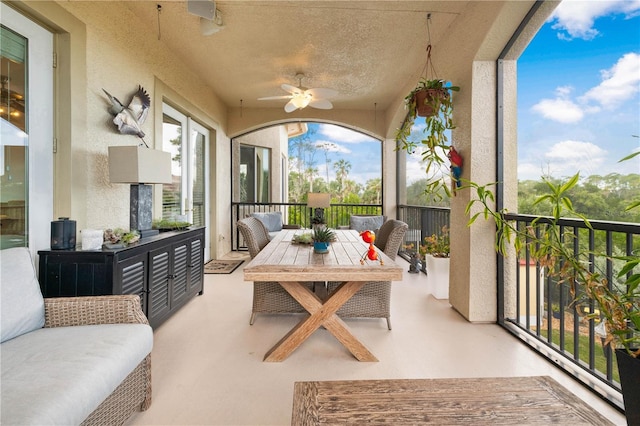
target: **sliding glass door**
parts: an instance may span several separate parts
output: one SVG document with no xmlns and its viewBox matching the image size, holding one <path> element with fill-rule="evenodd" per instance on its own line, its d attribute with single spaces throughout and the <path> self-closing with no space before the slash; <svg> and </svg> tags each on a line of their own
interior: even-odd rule
<svg viewBox="0 0 640 426">
<path fill-rule="evenodd" d="M 53 72 L 52 64 L 53 52 L 53 34 L 2 3 L 0 7 L 0 151 L 0 249 L 21 246 L 30 248 L 34 255 L 38 249 L 48 248 L 53 210 Z"/>
<path fill-rule="evenodd" d="M 171 153 L 172 163 L 172 183 L 163 185 L 163 204 L 162 215 L 163 219 L 185 221 L 195 226 L 207 226 L 207 231 L 205 254 L 205 258 L 209 259 L 209 215 L 208 184 L 207 180 L 208 172 L 208 156 L 210 133 L 208 129 L 183 113 L 168 105 L 163 103 L 163 126 L 162 135 L 163 141 L 162 150 Z"/>
</svg>

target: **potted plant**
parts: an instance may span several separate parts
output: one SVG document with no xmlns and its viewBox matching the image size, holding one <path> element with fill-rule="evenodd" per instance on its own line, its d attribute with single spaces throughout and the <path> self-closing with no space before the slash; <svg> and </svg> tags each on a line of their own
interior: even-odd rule
<svg viewBox="0 0 640 426">
<path fill-rule="evenodd" d="M 138 231 L 134 230 L 127 231 L 122 228 L 118 228 L 114 229 L 105 229 L 103 236 L 104 242 L 103 247 L 110 249 L 122 248 L 135 243 L 140 240 L 140 235 Z"/>
<path fill-rule="evenodd" d="M 449 229 L 445 225 L 439 235 L 434 234 L 424 238 L 424 242 L 419 246 L 419 254 L 423 257 L 429 283 L 431 287 L 433 296 L 437 299 L 448 299 L 449 287 L 450 244 Z"/>
<path fill-rule="evenodd" d="M 451 85 L 448 81 L 440 79 L 430 79 L 422 78 L 411 92 L 405 98 L 405 106 L 408 111 L 407 117 L 396 133 L 397 148 L 405 150 L 410 153 L 414 152 L 418 145 L 416 141 L 409 139 L 416 117 L 420 114 L 419 109 L 424 109 L 430 114 L 425 117 L 424 139 L 420 141 L 423 150 L 423 160 L 426 164 L 426 171 L 428 175 L 446 164 L 448 154 L 451 147 L 445 132 L 455 128 L 453 121 L 453 100 L 450 92 L 461 90 L 458 86 Z M 426 192 L 430 194 L 437 194 L 439 188 L 443 188 L 446 194 L 450 197 L 450 192 L 443 175 L 428 181 Z"/>
<path fill-rule="evenodd" d="M 335 232 L 329 228 L 325 227 L 320 228 L 315 228 L 313 232 L 314 251 L 317 253 L 327 253 L 331 242 L 335 240 Z"/>
<path fill-rule="evenodd" d="M 452 109 L 452 103 L 450 91 L 459 91 L 459 87 L 450 85 L 447 81 L 440 79 L 430 79 L 422 78 L 415 87 L 405 98 L 405 103 L 409 111 L 409 115 L 413 117 L 430 117 L 435 116 L 441 113 L 447 113 L 447 111 Z"/>
<path fill-rule="evenodd" d="M 478 196 L 467 204 L 466 213 L 470 212 L 473 205 L 479 202 L 483 207 L 469 219 L 469 226 L 481 215 L 493 219 L 497 227 L 495 248 L 499 253 L 506 254 L 508 245 L 513 244 L 517 254 L 526 249 L 538 263 L 545 268 L 547 275 L 558 283 L 566 283 L 569 287 L 575 304 L 586 307 L 587 317 L 601 322 L 596 328 L 603 330 L 603 344 L 615 349 L 627 420 L 628 424 L 640 424 L 640 274 L 637 269 L 640 264 L 640 256 L 609 256 L 584 250 L 575 251 L 574 246 L 578 244 L 577 236 L 559 224 L 561 217 L 571 216 L 581 218 L 590 229 L 589 220 L 574 210 L 573 205 L 567 194 L 578 182 L 579 173 L 566 182 L 557 184 L 545 180 L 550 192 L 536 199 L 535 205 L 548 200 L 551 205 L 552 216 L 536 218 L 527 229 L 519 229 L 500 212 L 493 209 L 494 198 L 493 193 L 485 187 L 471 182 L 466 186 L 475 190 Z M 609 263 L 620 263 L 621 267 L 616 277 L 618 282 L 609 282 L 605 275 L 599 272 L 595 262 L 599 257 Z M 640 203 L 634 203 L 629 209 L 638 207 Z"/>
</svg>

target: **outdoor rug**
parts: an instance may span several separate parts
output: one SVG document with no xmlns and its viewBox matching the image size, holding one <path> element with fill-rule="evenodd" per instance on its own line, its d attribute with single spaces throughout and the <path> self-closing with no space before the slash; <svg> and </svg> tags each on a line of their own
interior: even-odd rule
<svg viewBox="0 0 640 426">
<path fill-rule="evenodd" d="M 208 274 L 230 274 L 242 264 L 244 260 L 212 260 L 205 264 L 204 268 L 204 272 Z"/>
</svg>

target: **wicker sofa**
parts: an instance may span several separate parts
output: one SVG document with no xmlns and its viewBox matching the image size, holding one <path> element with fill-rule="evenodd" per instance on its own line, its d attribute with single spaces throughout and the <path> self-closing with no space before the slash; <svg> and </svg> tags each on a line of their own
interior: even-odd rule
<svg viewBox="0 0 640 426">
<path fill-rule="evenodd" d="M 87 424 L 123 424 L 134 411 L 147 409 L 151 402 L 151 376 L 150 354 L 153 343 L 153 333 L 140 307 L 140 298 L 136 295 L 61 298 L 42 298 L 29 252 L 23 248 L 0 250 L 0 258 L 2 282 L 1 289 L 1 412 L 0 423 L 4 425 Z"/>
</svg>

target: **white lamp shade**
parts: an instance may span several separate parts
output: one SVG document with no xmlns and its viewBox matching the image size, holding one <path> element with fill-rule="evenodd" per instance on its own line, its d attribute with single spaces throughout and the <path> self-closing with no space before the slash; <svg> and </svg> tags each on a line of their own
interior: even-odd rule
<svg viewBox="0 0 640 426">
<path fill-rule="evenodd" d="M 329 193 L 308 193 L 308 197 L 307 206 L 311 208 L 326 208 L 330 207 L 331 199 Z"/>
<path fill-rule="evenodd" d="M 171 166 L 171 157 L 170 153 L 138 146 L 108 146 L 109 156 L 109 178 L 111 183 L 124 183 L 165 184 L 172 183 Z"/>
</svg>

